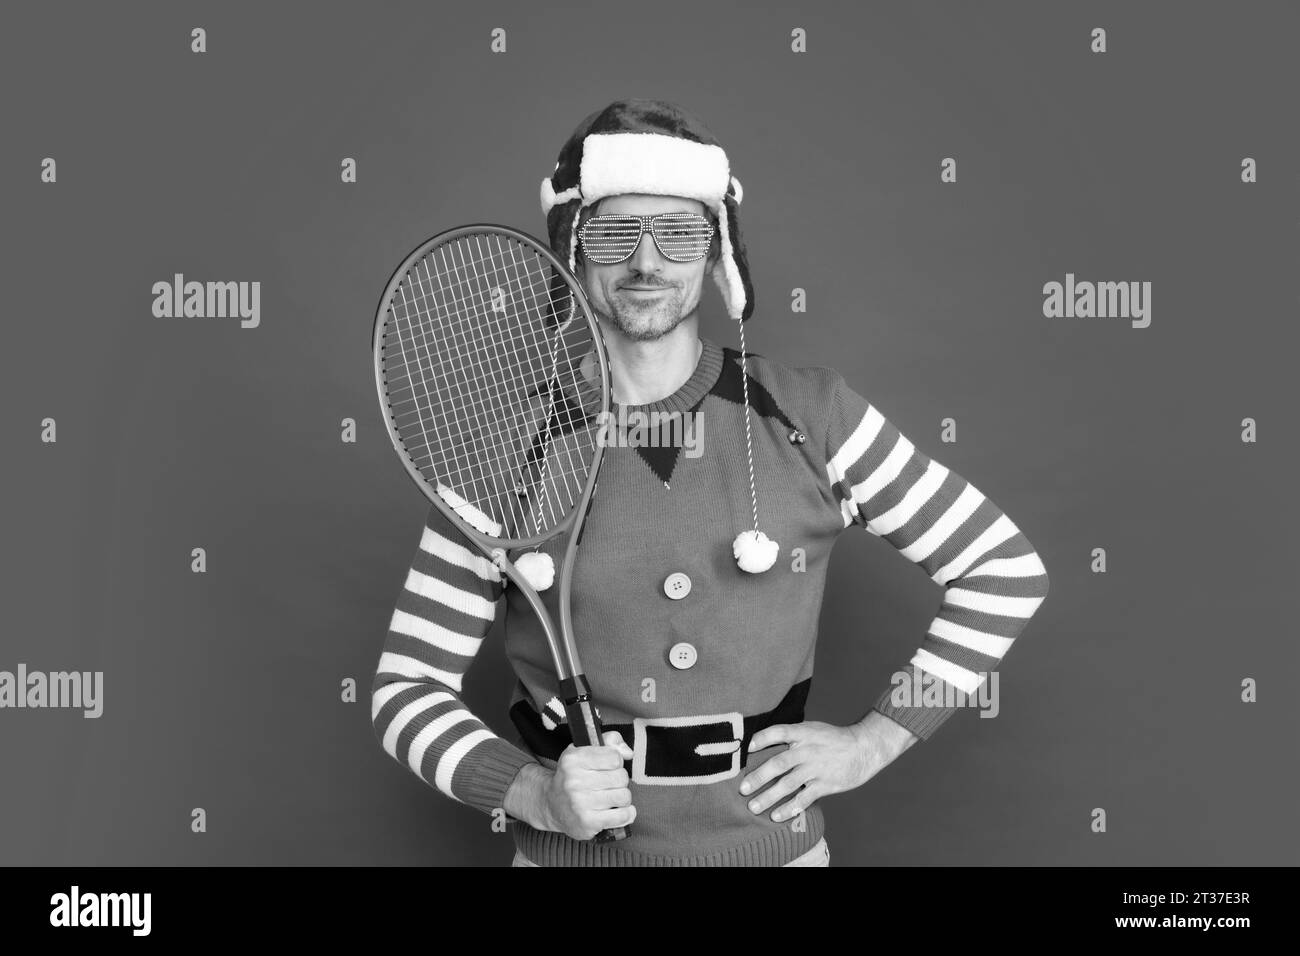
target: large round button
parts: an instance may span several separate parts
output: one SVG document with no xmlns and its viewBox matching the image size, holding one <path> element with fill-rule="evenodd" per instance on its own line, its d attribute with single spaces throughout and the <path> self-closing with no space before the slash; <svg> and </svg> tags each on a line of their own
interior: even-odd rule
<svg viewBox="0 0 1300 956">
<path fill-rule="evenodd" d="M 688 595 L 692 586 L 691 579 L 683 572 L 674 572 L 665 579 L 663 587 L 665 592 L 670 599 L 679 600 Z"/>
<path fill-rule="evenodd" d="M 669 652 L 669 661 L 672 666 L 678 669 L 688 669 L 695 665 L 698 658 L 697 650 L 691 643 L 681 642 L 674 645 Z"/>
</svg>

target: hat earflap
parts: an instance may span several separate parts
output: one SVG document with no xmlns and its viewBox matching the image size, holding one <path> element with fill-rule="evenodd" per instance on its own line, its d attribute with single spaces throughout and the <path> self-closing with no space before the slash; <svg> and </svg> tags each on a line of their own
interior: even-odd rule
<svg viewBox="0 0 1300 956">
<path fill-rule="evenodd" d="M 738 179 L 730 177 L 730 187 L 718 207 L 721 255 L 713 274 L 723 296 L 729 316 L 738 323 L 741 345 L 741 371 L 746 434 L 746 447 L 754 528 L 740 532 L 733 541 L 733 555 L 739 567 L 748 573 L 761 573 L 773 567 L 779 552 L 779 544 L 759 529 L 748 394 L 747 353 L 745 343 L 744 327 L 753 310 L 753 290 L 749 279 L 747 258 L 735 210 L 744 192 Z"/>
<path fill-rule="evenodd" d="M 732 175 L 728 191 L 714 210 L 718 218 L 720 246 L 719 260 L 712 271 L 713 277 L 722 295 L 728 315 L 733 319 L 744 321 L 749 318 L 753 310 L 753 289 L 750 281 L 746 250 L 741 236 L 736 206 L 744 192 L 739 181 Z"/>
</svg>

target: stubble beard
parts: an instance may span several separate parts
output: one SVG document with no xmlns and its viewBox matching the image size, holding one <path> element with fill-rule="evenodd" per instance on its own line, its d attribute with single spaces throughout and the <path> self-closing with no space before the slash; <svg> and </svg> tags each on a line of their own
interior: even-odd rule
<svg viewBox="0 0 1300 956">
<path fill-rule="evenodd" d="M 609 316 L 610 322 L 624 337 L 636 341 L 654 341 L 672 332 L 687 317 L 681 288 L 674 287 L 667 296 L 661 296 L 642 305 L 619 295 L 609 302 L 610 312 Z"/>
</svg>

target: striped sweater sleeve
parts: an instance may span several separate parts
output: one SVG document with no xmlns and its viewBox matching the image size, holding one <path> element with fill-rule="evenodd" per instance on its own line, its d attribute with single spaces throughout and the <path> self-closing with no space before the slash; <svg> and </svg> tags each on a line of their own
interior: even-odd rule
<svg viewBox="0 0 1300 956">
<path fill-rule="evenodd" d="M 931 689 L 928 697 L 894 692 L 904 683 L 896 679 L 872 707 L 925 740 L 963 706 L 956 689 L 972 695 L 992 672 L 1048 594 L 1048 578 L 1045 567 L 1028 539 L 1006 514 L 966 479 L 923 454 L 866 400 L 838 378 L 827 433 L 827 473 L 846 528 L 853 523 L 882 538 L 945 589 L 942 604 L 913 656 L 902 671 L 909 689 Z"/>
<path fill-rule="evenodd" d="M 461 699 L 462 679 L 494 621 L 504 585 L 500 572 L 431 504 L 417 551 L 394 609 L 372 685 L 372 723 L 384 750 L 424 781 L 450 797 L 488 813 L 503 806 L 504 796 L 521 766 L 536 759 L 492 732 L 472 713 Z"/>
</svg>

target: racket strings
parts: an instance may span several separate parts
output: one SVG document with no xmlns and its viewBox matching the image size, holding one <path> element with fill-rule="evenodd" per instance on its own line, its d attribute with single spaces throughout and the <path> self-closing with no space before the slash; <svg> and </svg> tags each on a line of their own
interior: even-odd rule
<svg viewBox="0 0 1300 956">
<path fill-rule="evenodd" d="M 517 361 L 528 363 L 531 350 L 537 347 L 536 341 L 526 341 L 518 335 L 511 335 L 508 329 L 494 343 L 503 354 Z M 425 372 L 435 371 L 438 363 L 437 354 L 425 343 L 424 355 L 420 355 L 418 344 L 416 349 L 417 361 L 410 363 L 416 371 Z M 487 390 L 480 390 L 479 394 L 467 396 L 467 402 L 473 406 L 476 399 L 490 398 L 491 392 Z M 414 310 L 414 318 L 422 318 L 421 312 Z M 400 346 L 394 344 L 394 351 L 400 350 Z M 404 313 L 400 318 L 408 318 Z M 472 411 L 482 411 L 478 407 Z"/>
<path fill-rule="evenodd" d="M 499 323 L 495 326 L 488 326 L 494 338 L 500 333 L 500 339 L 492 343 L 512 361 L 521 362 L 528 360 L 528 353 L 539 348 L 536 336 L 526 341 L 519 335 L 511 335 L 509 330 L 500 329 Z M 458 304 L 454 315 L 449 315 L 448 327 L 454 333 L 469 329 L 471 316 L 463 306 Z M 417 306 L 424 302 L 441 305 L 434 296 L 422 292 L 419 296 L 411 296 L 411 304 Z M 426 276 L 419 281 L 422 291 L 426 281 L 431 287 L 436 279 L 428 273 L 427 260 L 424 264 Z M 473 405 L 471 398 L 489 396 L 492 392 L 484 389 L 479 396 L 465 396 L 467 404 Z M 540 307 L 535 291 L 530 289 L 528 293 L 535 307 Z M 432 363 L 432 357 L 426 348 L 426 354 L 430 359 L 430 363 L 424 363 L 427 369 Z M 483 410 L 478 407 L 469 410 L 482 414 Z M 442 286 L 441 280 L 445 274 L 441 273 L 436 281 Z M 524 328 L 515 330 L 522 333 L 531 330 Z M 516 287 L 515 291 L 524 292 L 521 288 Z M 420 310 L 416 309 L 417 316 Z"/>
<path fill-rule="evenodd" d="M 408 364 L 406 379 L 411 388 L 411 398 L 429 454 L 433 460 L 433 443 L 426 440 L 430 432 L 440 438 L 439 450 L 444 458 L 454 457 L 455 450 L 467 437 L 466 430 L 472 428 L 475 432 L 488 428 L 499 412 L 487 391 L 482 393 L 488 400 L 482 408 L 468 400 L 467 391 L 472 378 L 468 373 L 479 363 L 473 355 L 469 363 L 455 361 L 455 352 L 445 340 L 461 334 L 452 321 L 439 326 L 425 321 L 419 299 L 443 308 L 444 318 L 453 319 L 448 304 L 454 305 L 457 316 L 465 315 L 464 296 L 454 287 L 449 291 L 443 280 L 448 274 L 445 250 L 440 250 L 444 257 L 436 279 L 430 270 L 428 256 L 407 274 L 408 282 L 398 288 L 405 306 L 408 334 L 404 339 L 400 334 L 402 324 L 398 316 L 399 345 Z M 436 429 L 425 421 L 435 398 L 438 403 L 438 416 L 456 427 Z M 462 414 L 453 418 L 448 409 L 448 402 L 454 402 Z M 435 285 L 442 291 L 444 300 L 439 300 L 432 290 Z M 412 350 L 416 356 L 415 369 L 411 370 L 409 358 Z M 413 276 L 419 293 L 412 292 L 409 281 Z M 421 347 L 429 361 L 420 360 Z M 444 385 L 441 389 L 434 386 L 437 381 Z M 440 329 L 447 334 L 441 337 L 437 334 Z"/>
<path fill-rule="evenodd" d="M 544 493 L 538 497 L 538 514 L 534 526 L 538 528 L 542 526 L 543 516 L 548 510 L 550 487 L 545 478 L 546 470 L 545 466 L 549 460 L 546 455 L 550 442 L 552 431 L 552 421 L 556 390 L 554 386 L 558 355 L 555 346 L 560 341 L 558 337 L 552 337 L 550 371 L 546 380 L 550 399 L 545 419 L 544 434 L 546 439 L 542 452 L 543 467 L 538 482 Z M 461 273 L 468 270 L 463 260 L 457 265 L 454 253 L 451 258 L 451 270 L 444 269 L 438 278 L 438 286 L 445 291 L 443 278 L 449 278 L 448 272 L 455 274 L 456 282 L 452 283 L 453 290 L 464 281 Z M 482 409 L 473 408 L 479 422 L 485 421 L 490 424 L 495 420 L 497 409 L 490 409 L 484 415 Z M 481 308 L 487 305 L 483 298 L 481 286 L 474 286 L 471 297 L 477 296 L 479 301 L 475 304 Z M 528 290 L 532 307 L 536 310 L 540 310 L 540 301 L 531 286 Z M 493 294 L 492 312 L 499 313 L 503 311 L 499 308 L 500 302 L 496 297 L 500 290 L 499 287 L 492 290 Z M 499 319 L 496 323 L 490 322 L 486 326 L 493 332 L 491 345 L 496 346 L 496 333 L 500 324 Z M 491 271 L 494 279 L 501 274 L 500 264 L 496 263 L 493 254 L 489 258 L 494 267 Z M 475 237 L 475 248 L 480 260 L 483 260 L 482 248 L 479 237 Z M 508 286 L 513 284 L 516 292 L 525 291 L 521 284 L 507 282 Z M 495 374 L 503 369 L 491 369 L 490 357 L 487 362 L 488 372 Z M 446 248 L 441 250 L 443 267 L 447 265 Z M 535 456 L 530 452 L 525 458 L 524 464 L 530 464 Z M 555 519 L 554 508 L 552 505 L 549 509 L 551 521 Z M 425 276 L 431 280 L 428 271 L 428 263 L 426 258 L 425 267 Z M 511 463 L 517 472 L 520 464 L 517 460 Z M 518 265 L 518 257 L 512 257 L 512 264 Z M 524 402 L 531 399 L 531 393 L 523 397 Z M 509 377 L 501 377 L 498 381 L 510 381 Z M 516 393 L 513 397 L 518 401 L 521 397 Z M 520 490 L 518 482 L 516 484 L 516 493 Z M 535 337 L 532 344 L 537 345 Z M 513 447 L 517 447 L 519 443 L 514 443 Z M 567 503 L 571 506 L 573 502 L 571 500 Z M 572 473 L 566 470 L 565 475 Z M 457 318 L 464 318 L 458 314 Z M 479 371 L 483 370 L 480 365 Z"/>
<path fill-rule="evenodd" d="M 446 247 L 438 250 L 441 260 L 441 267 L 436 278 L 429 270 L 429 256 L 422 263 L 424 275 L 420 276 L 419 267 L 415 270 L 415 276 L 425 298 L 436 303 L 438 299 L 430 292 L 435 283 L 448 301 L 455 305 L 455 314 L 444 316 L 451 320 L 445 327 L 453 339 L 451 343 L 434 340 L 443 378 L 447 381 L 444 357 L 469 356 L 468 363 L 462 362 L 459 376 L 451 378 L 457 392 L 455 398 L 461 414 L 454 419 L 478 431 L 489 430 L 497 447 L 511 448 L 518 444 L 503 441 L 506 431 L 500 427 L 494 428 L 505 410 L 498 400 L 496 384 L 512 380 L 498 374 L 504 359 L 498 338 L 499 323 L 488 322 L 483 325 L 489 332 L 489 348 L 465 348 L 473 342 L 467 306 L 477 306 L 480 313 L 485 304 L 481 289 L 474 289 L 467 297 L 460 287 L 468 283 L 461 275 L 462 265 L 456 265 L 454 251 L 449 265 Z M 478 389 L 476 396 L 471 386 L 467 385 L 465 373 L 470 371 L 491 383 L 494 387 Z M 509 397 L 518 404 L 523 399 L 516 388 L 515 394 Z M 471 468 L 482 468 L 482 461 L 468 463 Z M 463 433 L 450 435 L 452 442 L 464 437 Z M 485 397 L 487 402 L 475 402 L 474 397 Z M 450 279 L 454 273 L 455 279 L 449 286 L 443 279 Z M 511 464 L 517 469 L 521 463 L 516 459 Z M 516 346 L 514 360 L 518 361 L 520 357 Z M 421 328 L 428 332 L 428 326 L 422 323 Z M 498 367 L 492 368 L 494 356 Z M 517 285 L 516 292 L 522 291 L 522 286 Z M 471 301 L 475 296 L 480 300 L 476 303 Z M 429 344 L 426 336 L 426 352 Z"/>
<path fill-rule="evenodd" d="M 525 443 L 510 434 L 512 428 L 518 430 L 517 422 L 504 421 L 511 406 L 518 406 L 514 419 L 529 409 L 516 381 L 500 373 L 507 357 L 502 355 L 496 322 L 489 321 L 483 325 L 489 333 L 488 342 L 476 341 L 464 322 L 465 305 L 486 306 L 481 287 L 462 288 L 461 264 L 447 261 L 447 250 L 443 248 L 441 268 L 436 281 L 439 288 L 456 306 L 458 324 L 449 325 L 449 331 L 459 352 L 449 348 L 446 342 L 437 343 L 439 358 L 458 355 L 462 360 L 457 375 L 451 378 L 456 390 L 455 399 L 463 420 L 473 431 L 467 434 L 463 428 L 451 436 L 460 449 L 506 449 L 513 455 L 510 461 L 485 461 L 481 453 L 469 456 L 461 466 L 445 476 L 450 481 L 461 484 L 468 472 L 492 477 L 490 492 L 497 499 L 491 511 L 509 514 L 508 495 L 528 482 L 523 470 L 528 458 L 521 458 Z M 486 396 L 486 402 L 474 402 L 468 397 L 476 391 L 466 383 L 471 376 L 478 376 L 493 387 L 477 389 L 477 395 Z M 517 476 L 513 488 L 499 476 L 507 469 Z M 431 286 L 434 281 L 427 259 L 424 263 L 424 278 Z M 501 383 L 514 384 L 513 393 L 498 393 Z M 453 273 L 456 277 L 449 285 L 445 282 Z"/>
<path fill-rule="evenodd" d="M 543 507 L 548 500 L 546 477 L 551 430 L 555 407 L 557 393 L 555 389 L 551 387 L 555 380 L 555 373 L 558 361 L 558 354 L 556 348 L 556 338 L 552 340 L 551 355 L 551 374 L 547 381 L 551 401 L 544 420 L 546 442 L 541 455 L 542 463 L 539 484 L 543 491 L 542 495 L 537 496 L 537 510 L 536 526 L 541 527 Z"/>
<path fill-rule="evenodd" d="M 528 432 L 511 436 L 511 440 L 503 446 L 499 431 L 488 422 L 472 420 L 468 423 L 442 431 L 441 423 L 433 433 L 440 435 L 438 445 L 425 441 L 425 454 L 421 455 L 418 441 L 407 442 L 413 447 L 412 453 L 421 470 L 466 491 L 467 495 L 489 510 L 505 518 L 507 524 L 515 524 L 508 518 L 511 510 L 509 494 L 525 491 L 531 482 L 526 466 L 532 462 L 526 452 Z M 509 459 L 490 455 L 485 449 L 502 447 L 512 450 Z M 449 399 L 454 405 L 458 397 L 453 395 L 438 402 L 444 406 Z M 439 418 L 448 422 L 452 414 L 444 409 Z M 489 507 L 481 501 L 486 496 L 496 499 Z M 511 474 L 515 478 L 505 478 L 504 474 Z M 549 514 L 555 518 L 553 507 Z"/>
<path fill-rule="evenodd" d="M 563 324 L 556 316 L 572 313 L 572 294 L 566 283 L 557 297 L 546 259 L 496 233 L 461 237 L 432 250 L 407 271 L 390 298 L 383 355 L 390 413 L 414 466 L 436 487 L 439 483 L 499 527 L 506 538 L 538 535 L 559 523 L 579 501 L 594 457 L 595 437 L 588 428 L 591 410 L 599 403 L 602 383 L 581 374 L 581 361 L 597 346 L 585 322 Z"/>
</svg>

